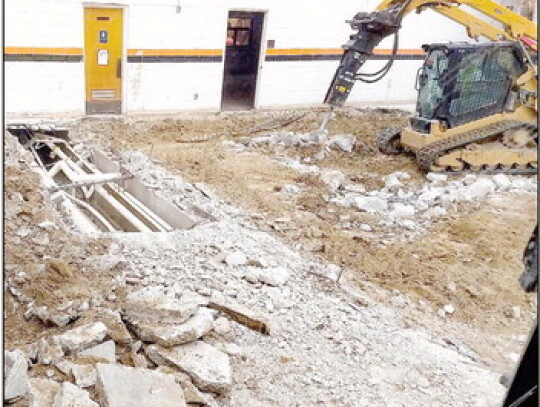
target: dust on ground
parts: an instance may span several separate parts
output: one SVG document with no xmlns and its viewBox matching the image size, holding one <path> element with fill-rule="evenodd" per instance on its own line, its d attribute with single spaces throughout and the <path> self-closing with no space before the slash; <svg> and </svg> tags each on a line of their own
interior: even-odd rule
<svg viewBox="0 0 540 407">
<path fill-rule="evenodd" d="M 57 225 L 64 225 L 59 215 L 52 207 L 37 174 L 22 167 L 5 166 L 5 202 L 6 206 L 4 276 L 9 282 L 12 292 L 4 297 L 5 312 L 4 329 L 5 348 L 19 347 L 33 342 L 44 334 L 43 322 L 24 314 L 30 309 L 44 308 L 48 310 L 80 305 L 97 296 L 103 296 L 111 290 L 111 276 L 114 271 L 99 268 L 89 263 L 86 259 L 107 253 L 110 241 L 101 237 L 90 237 L 74 233 L 66 233 L 66 229 Z M 26 308 L 14 299 L 14 295 L 33 304 Z M 51 328 L 53 332 L 59 329 Z"/>
<path fill-rule="evenodd" d="M 325 202 L 326 186 L 318 179 L 275 164 L 274 157 L 296 158 L 300 161 L 316 153 L 313 147 L 259 147 L 246 150 L 240 154 L 225 146 L 224 140 L 240 141 L 247 136 L 254 136 L 276 130 L 308 133 L 318 129 L 322 115 L 320 111 L 280 111 L 255 113 L 208 115 L 173 118 L 129 118 L 125 120 L 107 121 L 92 119 L 81 122 L 75 130 L 76 135 L 98 141 L 118 150 L 141 150 L 171 170 L 177 170 L 190 182 L 202 182 L 210 186 L 222 197 L 255 215 L 252 220 L 263 230 L 271 231 L 294 247 L 312 247 L 315 256 L 353 270 L 352 280 L 361 288 L 366 281 L 404 293 L 413 299 L 425 301 L 435 309 L 450 303 L 456 307 L 454 319 L 494 334 L 508 335 L 527 332 L 535 305 L 520 287 L 517 279 L 522 269 L 521 254 L 536 222 L 536 197 L 528 196 L 517 204 L 511 195 L 477 205 L 465 203 L 436 222 L 433 228 L 415 240 L 403 242 L 393 238 L 381 245 L 381 239 L 371 239 L 339 229 L 336 225 L 342 215 L 350 216 L 351 220 L 374 224 L 374 215 L 352 211 Z M 418 170 L 413 157 L 407 155 L 389 156 L 379 153 L 375 144 L 375 134 L 393 125 L 406 123 L 406 114 L 400 111 L 343 109 L 329 124 L 329 136 L 340 134 L 354 135 L 356 142 L 353 152 L 333 151 L 319 165 L 341 171 L 350 179 L 371 188 L 379 188 L 383 184 L 382 177 L 396 171 L 406 171 L 412 176 L 411 183 L 421 183 L 424 177 Z M 279 191 L 285 184 L 295 184 L 303 188 L 298 198 L 286 198 Z M 519 306 L 524 314 L 516 321 L 508 318 L 509 308 Z M 489 346 L 484 346 L 484 353 L 494 357 Z"/>
<path fill-rule="evenodd" d="M 234 325 L 232 336 L 250 356 L 235 359 L 235 380 L 232 405 L 255 404 L 254 399 L 272 405 L 321 404 L 352 405 L 361 393 L 365 405 L 381 405 L 394 398 L 413 406 L 437 399 L 440 405 L 480 405 L 481 399 L 494 400 L 502 395 L 502 388 L 493 389 L 498 373 L 512 368 L 516 361 L 504 358 L 519 351 L 534 315 L 535 301 L 523 292 L 517 281 L 522 268 L 521 254 L 535 223 L 535 196 L 499 193 L 475 203 L 462 203 L 418 237 L 403 239 L 400 232 L 379 226 L 376 216 L 327 202 L 328 187 L 318 177 L 302 174 L 275 162 L 276 156 L 304 161 L 317 153 L 317 147 L 259 147 L 236 151 L 229 142 L 276 130 L 308 133 L 319 126 L 319 112 L 291 111 L 241 114 L 203 115 L 192 118 L 164 118 L 86 119 L 74 125 L 71 137 L 119 150 L 140 150 L 192 182 L 203 182 L 217 193 L 211 203 L 222 207 L 222 198 L 246 210 L 233 213 L 229 218 L 203 224 L 189 231 L 178 231 L 165 235 L 117 235 L 116 241 L 70 233 L 51 209 L 35 176 L 16 167 L 8 169 L 6 205 L 12 212 L 8 214 L 6 273 L 11 291 L 6 300 L 6 347 L 15 348 L 64 329 L 47 327 L 34 318 L 25 318 L 24 295 L 50 310 L 74 309 L 80 316 L 69 328 L 90 321 L 102 321 L 105 316 L 82 310 L 86 301 L 97 299 L 109 308 L 117 309 L 125 293 L 114 285 L 119 277 L 125 289 L 127 276 L 137 272 L 139 284 L 153 290 L 161 286 L 180 292 L 190 285 L 204 289 L 231 290 L 251 305 L 271 307 L 284 323 L 283 331 L 267 338 Z M 376 151 L 373 134 L 405 119 L 403 112 L 345 110 L 330 124 L 330 134 L 353 134 L 357 141 L 353 153 L 333 151 L 317 164 L 343 172 L 346 177 L 371 189 L 383 186 L 382 176 L 401 170 L 410 173 L 412 185 L 424 182 L 410 156 L 383 156 Z M 251 258 L 265 257 L 293 272 L 286 288 L 276 297 L 276 291 L 254 286 L 234 270 L 222 263 L 212 266 L 218 240 L 226 241 L 225 254 L 239 247 Z M 328 261 L 343 267 L 342 283 L 363 293 L 370 303 L 349 303 L 340 286 L 310 271 L 313 262 L 321 270 Z M 373 233 L 357 233 L 337 227 L 342 215 L 373 226 Z M 437 318 L 437 309 L 450 302 L 457 309 L 451 317 Z M 284 195 L 280 189 L 289 183 L 302 187 L 299 195 Z M 114 253 L 128 262 L 127 269 L 117 262 L 107 263 L 107 253 Z M 132 366 L 127 347 L 120 350 L 120 362 Z M 41 377 L 49 373 L 38 365 L 31 375 Z M 522 313 L 517 317 L 508 312 L 516 305 Z M 476 389 L 465 385 L 474 379 L 481 383 Z M 245 225 L 240 217 L 249 216 Z"/>
</svg>

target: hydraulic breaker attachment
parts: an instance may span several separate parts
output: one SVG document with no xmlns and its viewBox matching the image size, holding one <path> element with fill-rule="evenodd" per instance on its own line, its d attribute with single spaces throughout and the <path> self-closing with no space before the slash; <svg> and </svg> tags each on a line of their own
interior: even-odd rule
<svg viewBox="0 0 540 407">
<path fill-rule="evenodd" d="M 356 33 L 351 35 L 349 41 L 343 46 L 344 52 L 338 67 L 325 97 L 324 102 L 332 107 L 341 107 L 347 99 L 355 82 L 358 78 L 357 74 L 359 70 L 364 64 L 372 53 L 373 49 L 386 37 L 392 34 L 397 34 L 401 22 L 403 5 L 396 5 L 387 9 L 370 13 L 362 12 L 357 13 L 352 20 L 346 21 Z M 373 76 L 384 75 L 389 68 L 388 65 L 381 70 L 372 74 L 368 74 L 365 76 Z M 395 53 L 397 46 L 397 41 L 394 42 Z M 369 80 L 364 81 L 376 81 L 373 79 Z"/>
</svg>

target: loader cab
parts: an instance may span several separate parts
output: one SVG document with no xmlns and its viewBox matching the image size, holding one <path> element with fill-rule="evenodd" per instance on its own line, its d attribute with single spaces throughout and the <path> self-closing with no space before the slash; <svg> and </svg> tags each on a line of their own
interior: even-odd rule
<svg viewBox="0 0 540 407">
<path fill-rule="evenodd" d="M 512 97 L 512 89 L 516 79 L 526 71 L 525 59 L 519 45 L 513 42 L 496 42 L 498 43 L 475 44 L 460 43 L 423 45 L 427 55 L 422 66 L 418 71 L 415 88 L 418 92 L 416 115 L 411 118 L 411 129 L 424 133 L 430 133 L 432 120 L 438 121 L 447 128 L 451 128 L 514 108 L 508 99 Z"/>
</svg>

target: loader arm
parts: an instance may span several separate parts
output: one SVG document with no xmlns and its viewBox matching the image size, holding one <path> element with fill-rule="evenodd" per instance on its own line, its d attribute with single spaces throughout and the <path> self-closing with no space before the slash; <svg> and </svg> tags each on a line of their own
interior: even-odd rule
<svg viewBox="0 0 540 407">
<path fill-rule="evenodd" d="M 535 23 L 505 7 L 492 0 L 458 0 L 438 1 L 412 0 L 407 6 L 405 10 L 405 14 L 415 10 L 419 12 L 425 9 L 431 9 L 443 15 L 464 26 L 467 30 L 469 37 L 476 38 L 483 36 L 493 41 L 500 40 L 517 40 L 524 35 L 532 39 L 537 40 L 537 28 Z M 503 29 L 499 29 L 481 18 L 472 14 L 460 6 L 467 6 L 476 10 L 488 18 L 492 18 L 503 25 Z M 403 0 L 383 0 L 376 9 L 376 11 L 383 10 L 398 4 L 408 3 Z"/>
<path fill-rule="evenodd" d="M 375 82 L 382 78 L 390 69 L 398 47 L 398 34 L 402 20 L 405 16 L 413 11 L 420 12 L 427 9 L 433 10 L 464 26 L 469 37 L 476 39 L 483 37 L 493 41 L 502 40 L 510 40 L 519 41 L 522 36 L 537 41 L 537 33 L 536 24 L 511 10 L 491 0 L 440 0 L 436 1 L 422 0 L 383 0 L 374 12 L 368 13 L 363 12 L 357 13 L 352 20 L 347 21 L 356 32 L 350 36 L 350 40 L 343 46 L 344 52 L 324 100 L 331 108 L 342 106 L 347 99 L 356 80 L 371 83 Z M 359 73 L 360 68 L 364 65 L 377 45 L 385 38 L 393 34 L 395 38 L 391 57 L 387 65 L 377 72 L 369 74 Z M 499 28 L 461 6 L 467 6 L 475 10 L 487 19 L 493 19 L 503 26 Z"/>
</svg>

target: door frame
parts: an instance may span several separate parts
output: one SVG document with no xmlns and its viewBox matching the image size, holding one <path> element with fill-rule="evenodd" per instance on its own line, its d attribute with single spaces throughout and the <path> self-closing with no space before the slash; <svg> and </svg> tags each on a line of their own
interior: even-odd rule
<svg viewBox="0 0 540 407">
<path fill-rule="evenodd" d="M 86 69 L 85 60 L 86 56 L 85 41 L 86 40 L 85 35 L 85 8 L 91 8 L 118 9 L 122 9 L 122 58 L 122 71 L 121 86 L 122 90 L 121 95 L 121 115 L 127 114 L 127 45 L 128 23 L 128 11 L 129 9 L 128 4 L 93 2 L 82 2 L 82 8 L 83 22 L 82 26 L 83 36 L 83 64 L 84 90 L 83 111 L 85 116 L 87 115 L 86 110 Z"/>
<path fill-rule="evenodd" d="M 222 53 L 223 55 L 221 67 L 222 80 L 221 85 L 221 91 L 223 88 L 226 52 L 226 48 L 225 41 L 227 33 L 227 26 L 230 11 L 231 12 L 263 13 L 263 22 L 261 30 L 261 39 L 257 69 L 257 74 L 255 84 L 255 89 L 253 105 L 253 109 L 259 109 L 259 84 L 261 83 L 261 79 L 263 68 L 263 62 L 265 61 L 266 51 L 266 42 L 267 20 L 269 12 L 269 9 L 245 8 L 232 8 L 226 9 L 225 27 L 224 32 L 225 34 L 223 42 L 223 49 Z M 221 92 L 220 106 L 219 110 L 222 111 L 222 106 L 223 98 Z"/>
</svg>

